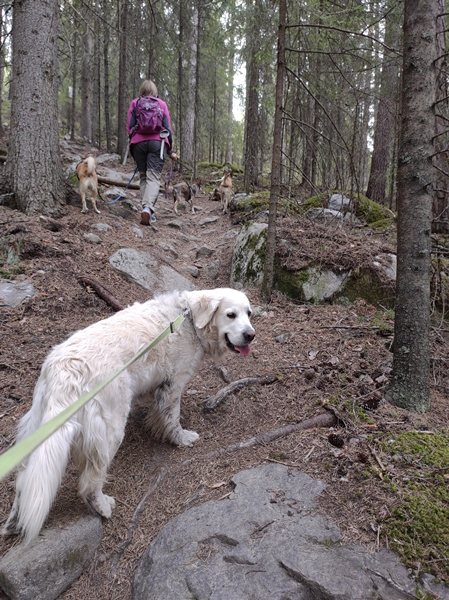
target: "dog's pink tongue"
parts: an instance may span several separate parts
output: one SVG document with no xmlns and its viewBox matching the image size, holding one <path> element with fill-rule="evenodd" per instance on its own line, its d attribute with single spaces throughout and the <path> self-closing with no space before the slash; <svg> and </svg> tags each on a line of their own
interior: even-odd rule
<svg viewBox="0 0 449 600">
<path fill-rule="evenodd" d="M 246 346 L 234 346 L 235 350 L 239 352 L 242 356 L 246 356 L 249 355 L 250 351 L 250 346 L 248 345 L 244 345 Z"/>
</svg>

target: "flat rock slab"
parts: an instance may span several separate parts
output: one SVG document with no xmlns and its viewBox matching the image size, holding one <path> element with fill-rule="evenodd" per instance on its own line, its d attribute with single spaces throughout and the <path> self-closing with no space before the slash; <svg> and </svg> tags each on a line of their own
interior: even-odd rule
<svg viewBox="0 0 449 600">
<path fill-rule="evenodd" d="M 0 280 L 0 308 L 13 308 L 21 304 L 25 300 L 27 300 L 37 295 L 37 291 L 29 281 L 18 281 Z"/>
<path fill-rule="evenodd" d="M 238 473 L 233 479 L 235 490 L 227 499 L 205 503 L 174 518 L 157 536 L 145 552 L 135 572 L 133 600 L 312 600 L 370 600 L 374 599 L 404 600 L 415 596 L 417 585 L 394 553 L 386 550 L 371 555 L 363 546 L 344 546 L 338 526 L 315 511 L 313 500 L 324 488 L 326 484 L 280 465 L 271 464 Z"/>
<path fill-rule="evenodd" d="M 186 290 L 191 291 L 195 289 L 189 280 L 181 275 L 176 271 L 168 266 L 160 263 L 157 259 L 150 254 L 129 248 L 119 250 L 110 257 L 109 261 L 112 267 L 119 272 L 129 280 L 135 282 L 151 292 L 153 295 L 176 290 Z"/>
<path fill-rule="evenodd" d="M 92 516 L 87 516 L 64 528 L 44 529 L 42 535 L 27 546 L 21 544 L 12 548 L 0 561 L 0 586 L 11 600 L 54 600 L 81 575 L 85 566 L 102 540 L 102 523 L 100 517 Z"/>
</svg>

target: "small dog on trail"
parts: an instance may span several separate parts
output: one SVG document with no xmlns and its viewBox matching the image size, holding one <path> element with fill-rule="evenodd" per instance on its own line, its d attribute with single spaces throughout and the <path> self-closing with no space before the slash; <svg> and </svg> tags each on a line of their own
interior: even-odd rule
<svg viewBox="0 0 449 600">
<path fill-rule="evenodd" d="M 86 192 L 90 189 L 92 193 L 92 205 L 96 213 L 101 214 L 97 207 L 98 191 L 98 180 L 96 170 L 97 164 L 94 157 L 88 155 L 85 159 L 78 164 L 76 168 L 76 172 L 79 180 L 79 190 L 82 201 L 82 213 L 87 213 L 88 211 L 86 200 Z"/>
<path fill-rule="evenodd" d="M 227 214 L 228 208 L 231 201 L 232 195 L 232 188 L 233 184 L 232 177 L 232 170 L 227 170 L 225 169 L 220 183 L 219 190 L 220 195 L 221 207 L 223 211 L 223 214 Z"/>
<path fill-rule="evenodd" d="M 127 368 L 36 449 L 18 468 L 15 499 L 8 519 L 2 531 L 4 535 L 22 534 L 27 544 L 39 534 L 56 496 L 71 455 L 80 472 L 78 491 L 82 499 L 103 517 L 110 518 L 116 500 L 102 492 L 109 466 L 122 442 L 133 398 L 148 407 L 144 425 L 159 439 L 180 446 L 191 446 L 200 437 L 196 432 L 183 429 L 180 423 L 180 401 L 184 388 L 195 374 L 206 355 L 216 361 L 228 351 L 247 357 L 255 332 L 250 322 L 251 308 L 245 293 L 228 288 L 218 288 L 213 290 L 177 291 L 160 295 L 144 303 L 137 303 L 77 332 L 52 350 L 44 362 L 35 389 L 31 409 L 21 419 L 18 428 L 17 442 L 26 437 L 119 369 L 181 314 L 186 317 L 179 328 Z"/>
<path fill-rule="evenodd" d="M 180 201 L 184 201 L 189 203 L 191 207 L 191 211 L 194 215 L 194 200 L 201 188 L 201 180 L 195 179 L 193 184 L 191 186 L 184 182 L 179 183 L 173 187 L 174 209 L 175 214 L 179 214 L 177 209 Z"/>
</svg>

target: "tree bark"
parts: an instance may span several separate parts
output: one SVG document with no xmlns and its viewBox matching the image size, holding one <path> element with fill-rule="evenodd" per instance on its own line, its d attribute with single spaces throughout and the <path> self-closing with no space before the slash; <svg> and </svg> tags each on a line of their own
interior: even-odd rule
<svg viewBox="0 0 449 600">
<path fill-rule="evenodd" d="M 398 67 L 394 53 L 390 50 L 398 36 L 398 28 L 391 12 L 386 18 L 385 29 L 385 44 L 377 110 L 372 158 L 369 179 L 366 193 L 367 197 L 383 205 L 387 205 L 387 178 L 390 168 L 395 132 L 395 117 L 398 92 L 397 86 L 398 78 Z"/>
<path fill-rule="evenodd" d="M 15 0 L 14 4 L 13 21 L 11 99 L 11 130 L 8 155 L 5 167 L 5 187 L 14 193 L 17 208 L 27 214 L 43 213 L 49 215 L 56 215 L 61 212 L 61 205 L 65 203 L 67 187 L 64 182 L 60 154 L 58 131 L 58 60 L 59 4 L 58 0 Z"/>
<path fill-rule="evenodd" d="M 92 142 L 92 55 L 93 41 L 90 27 L 90 23 L 85 23 L 86 29 L 82 40 L 83 48 L 83 53 L 81 75 L 81 126 L 80 133 L 82 138 L 88 142 Z"/>
<path fill-rule="evenodd" d="M 394 353 L 392 381 L 388 394 L 392 404 L 418 412 L 428 411 L 430 404 L 429 395 L 430 361 L 429 337 L 430 327 L 431 224 L 432 214 L 432 198 L 435 175 L 430 158 L 433 154 L 434 110 L 436 83 L 436 32 L 437 0 L 425 4 L 417 0 L 404 0 L 404 39 L 401 131 L 399 150 L 398 181 L 398 266 L 397 273 Z"/>
<path fill-rule="evenodd" d="M 119 26 L 120 30 L 119 35 L 120 42 L 119 73 L 118 100 L 118 112 L 117 153 L 123 158 L 128 147 L 127 124 L 127 114 L 128 104 L 126 100 L 128 87 L 127 82 L 128 70 L 127 50 L 128 16 L 129 4 L 129 0 L 121 0 L 119 16 Z"/>
<path fill-rule="evenodd" d="M 276 86 L 276 98 L 273 139 L 269 212 L 264 273 L 261 290 L 262 298 L 266 301 L 270 300 L 273 286 L 274 272 L 274 263 L 276 243 L 276 228 L 277 206 L 281 188 L 282 131 L 283 127 L 283 106 L 285 63 L 286 12 L 287 14 L 286 0 L 279 0 L 278 52 Z"/>
<path fill-rule="evenodd" d="M 436 43 L 437 64 L 436 104 L 434 149 L 435 155 L 432 163 L 437 167 L 435 189 L 433 203 L 433 232 L 449 232 L 449 178 L 447 174 L 449 170 L 448 165 L 449 154 L 448 150 L 449 144 L 448 121 L 449 120 L 447 74 L 447 64 L 445 34 L 446 24 L 444 16 L 446 12 L 445 5 L 445 0 L 437 0 L 438 8 Z"/>
</svg>

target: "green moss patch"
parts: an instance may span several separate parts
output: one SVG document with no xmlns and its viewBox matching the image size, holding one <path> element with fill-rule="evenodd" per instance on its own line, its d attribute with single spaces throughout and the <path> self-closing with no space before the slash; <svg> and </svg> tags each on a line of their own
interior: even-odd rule
<svg viewBox="0 0 449 600">
<path fill-rule="evenodd" d="M 406 475 L 391 484 L 399 496 L 397 504 L 384 524 L 384 532 L 388 538 L 390 547 L 400 555 L 405 564 L 422 573 L 427 572 L 449 582 L 449 492 L 448 488 L 449 462 L 449 432 L 445 430 L 431 434 L 417 431 L 399 434 L 394 438 L 383 443 L 383 449 L 394 457 L 395 462 L 401 462 Z"/>
</svg>

